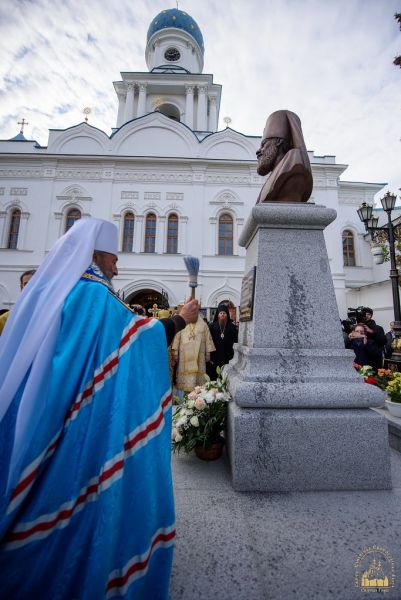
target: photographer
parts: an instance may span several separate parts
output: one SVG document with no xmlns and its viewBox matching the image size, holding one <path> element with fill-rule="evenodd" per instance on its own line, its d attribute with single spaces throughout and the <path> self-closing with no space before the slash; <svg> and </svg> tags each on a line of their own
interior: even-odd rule
<svg viewBox="0 0 401 600">
<path fill-rule="evenodd" d="M 376 324 L 374 320 L 372 319 L 373 315 L 373 309 L 366 307 L 362 307 L 362 323 L 365 327 L 367 334 L 368 338 L 376 343 L 381 349 L 383 351 L 386 344 L 386 336 L 382 327 Z"/>
<path fill-rule="evenodd" d="M 346 348 L 354 350 L 355 356 L 355 362 L 362 366 L 369 365 L 376 371 L 382 367 L 383 358 L 382 349 L 372 338 L 369 338 L 368 327 L 363 324 L 357 324 L 348 336 L 348 341 L 346 344 Z"/>
</svg>

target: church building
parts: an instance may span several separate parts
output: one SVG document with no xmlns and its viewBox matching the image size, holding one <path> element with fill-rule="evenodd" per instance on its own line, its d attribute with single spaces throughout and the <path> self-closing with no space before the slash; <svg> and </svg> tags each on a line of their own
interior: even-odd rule
<svg viewBox="0 0 401 600">
<path fill-rule="evenodd" d="M 163 11 L 153 18 L 148 30 L 145 57 L 147 71 L 121 72 L 121 80 L 114 83 L 116 95 L 116 122 L 111 124 L 111 135 L 85 122 L 63 129 L 49 129 L 48 146 L 43 147 L 19 134 L 14 139 L 0 141 L 0 309 L 12 307 L 19 295 L 19 276 L 24 270 L 37 268 L 55 241 L 81 217 L 92 216 L 110 220 L 118 226 L 120 239 L 119 274 L 112 282 L 126 302 L 143 304 L 148 308 L 154 304 L 176 306 L 188 295 L 188 279 L 183 257 L 190 254 L 200 259 L 197 295 L 203 306 L 212 309 L 225 299 L 239 307 L 245 252 L 236 242 L 264 181 L 257 173 L 256 153 L 261 137 L 249 136 L 227 127 L 218 130 L 222 85 L 215 82 L 212 74 L 203 73 L 205 47 L 202 33 L 195 20 L 183 11 L 175 8 Z M 361 290 L 376 283 L 377 278 L 365 232 L 355 212 L 362 202 L 371 203 L 384 184 L 351 182 L 340 179 L 348 165 L 337 164 L 334 155 L 316 156 L 309 151 L 314 183 L 311 202 L 336 209 L 338 217 L 325 232 L 332 275 L 341 319 L 346 317 L 347 307 L 364 300 Z M 381 323 L 393 315 L 387 311 L 377 320 Z M 261 132 L 268 114 L 260 114 Z M 374 310 L 388 310 L 379 300 Z"/>
</svg>

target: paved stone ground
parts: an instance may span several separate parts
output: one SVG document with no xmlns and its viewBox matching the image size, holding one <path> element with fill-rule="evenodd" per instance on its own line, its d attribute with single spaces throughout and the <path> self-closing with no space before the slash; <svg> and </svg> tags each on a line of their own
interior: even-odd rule
<svg viewBox="0 0 401 600">
<path fill-rule="evenodd" d="M 347 600 L 382 597 L 386 600 L 401 600 L 401 454 L 391 449 L 392 461 L 393 490 L 389 491 L 316 492 L 272 494 L 235 492 L 231 487 L 229 467 L 226 457 L 214 462 L 202 462 L 194 456 L 179 455 L 173 458 L 177 521 L 177 538 L 171 588 L 171 600 Z M 395 588 L 384 594 L 373 592 L 367 595 L 355 587 L 355 562 L 360 552 L 374 545 L 384 547 L 393 557 L 395 565 Z"/>
</svg>

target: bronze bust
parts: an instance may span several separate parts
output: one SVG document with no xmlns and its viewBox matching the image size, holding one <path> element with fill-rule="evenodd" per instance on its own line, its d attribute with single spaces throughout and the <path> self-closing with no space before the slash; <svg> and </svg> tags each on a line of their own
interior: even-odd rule
<svg viewBox="0 0 401 600">
<path fill-rule="evenodd" d="M 303 136 L 300 119 L 295 113 L 285 110 L 280 110 L 273 113 L 268 117 L 263 134 L 260 148 L 256 153 L 258 161 L 257 171 L 259 175 L 266 175 L 271 173 L 262 188 L 256 203 L 279 201 L 277 202 L 306 202 L 311 196 L 313 184 L 310 163 Z"/>
</svg>

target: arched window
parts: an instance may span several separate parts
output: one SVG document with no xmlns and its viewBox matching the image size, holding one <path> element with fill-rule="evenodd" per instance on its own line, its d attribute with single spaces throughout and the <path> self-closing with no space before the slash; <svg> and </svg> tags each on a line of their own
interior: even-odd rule
<svg viewBox="0 0 401 600">
<path fill-rule="evenodd" d="M 178 217 L 176 214 L 172 214 L 168 217 L 167 234 L 167 247 L 166 252 L 170 254 L 176 254 L 178 251 Z"/>
<path fill-rule="evenodd" d="M 18 238 L 21 216 L 21 211 L 18 209 L 14 209 L 11 215 L 7 247 L 10 249 L 17 249 Z"/>
<path fill-rule="evenodd" d="M 225 213 L 219 218 L 218 235 L 218 255 L 233 255 L 233 220 L 230 215 Z"/>
<path fill-rule="evenodd" d="M 153 213 L 149 213 L 146 218 L 145 231 L 145 247 L 144 252 L 151 253 L 155 252 L 156 228 L 156 215 Z"/>
<path fill-rule="evenodd" d="M 131 212 L 127 212 L 124 217 L 123 233 L 122 250 L 124 252 L 132 252 L 133 246 L 134 225 L 135 221 L 135 215 Z"/>
<path fill-rule="evenodd" d="M 355 255 L 354 235 L 352 231 L 348 230 L 344 230 L 342 234 L 343 256 L 344 266 L 356 266 Z"/>
<path fill-rule="evenodd" d="M 65 232 L 67 232 L 74 224 L 77 220 L 81 219 L 81 213 L 79 209 L 73 209 L 69 210 L 66 216 L 66 221 Z"/>
</svg>

